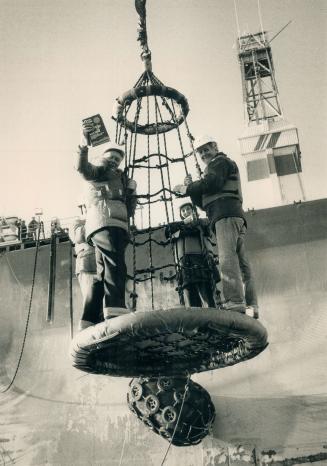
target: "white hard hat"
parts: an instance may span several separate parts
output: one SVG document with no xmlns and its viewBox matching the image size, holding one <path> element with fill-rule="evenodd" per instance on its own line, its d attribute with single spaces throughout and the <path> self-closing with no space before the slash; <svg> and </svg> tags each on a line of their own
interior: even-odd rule
<svg viewBox="0 0 327 466">
<path fill-rule="evenodd" d="M 117 151 L 121 153 L 122 157 L 126 156 L 125 155 L 124 146 L 118 144 L 114 142 L 110 142 L 106 149 L 105 150 L 102 156 L 103 158 L 109 157 L 110 151 Z"/>
<path fill-rule="evenodd" d="M 196 138 L 193 145 L 195 150 L 196 150 L 205 145 L 209 143 L 215 143 L 217 146 L 218 148 L 218 144 L 216 140 L 216 139 L 211 136 L 207 135 L 203 135 L 197 138 Z"/>
</svg>

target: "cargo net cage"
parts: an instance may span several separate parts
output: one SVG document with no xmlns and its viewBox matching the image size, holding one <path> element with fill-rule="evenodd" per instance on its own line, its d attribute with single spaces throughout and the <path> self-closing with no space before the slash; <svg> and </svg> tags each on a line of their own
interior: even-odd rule
<svg viewBox="0 0 327 466">
<path fill-rule="evenodd" d="M 136 310 L 137 302 L 136 284 L 150 279 L 152 310 L 155 305 L 154 300 L 153 281 L 155 274 L 166 269 L 173 270 L 173 277 L 180 276 L 183 267 L 174 247 L 173 240 L 169 225 L 177 220 L 177 207 L 185 200 L 175 196 L 173 187 L 178 184 L 183 184 L 186 175 L 200 177 L 202 173 L 193 144 L 194 139 L 189 129 L 187 118 L 189 108 L 186 97 L 178 91 L 163 84 L 151 70 L 146 70 L 140 77 L 133 88 L 117 99 L 116 119 L 116 142 L 124 143 L 126 152 L 125 169 L 128 176 L 137 182 L 138 188 L 136 213 L 131 228 L 131 240 L 133 251 L 133 269 L 131 275 L 133 279 L 133 309 Z M 158 247 L 166 248 L 165 255 L 171 257 L 172 261 L 163 265 L 155 264 L 153 243 Z M 143 247 L 143 252 L 149 259 L 147 266 L 137 267 L 136 252 L 137 247 Z M 162 224 L 166 225 L 168 233 L 165 238 L 154 232 L 163 229 Z M 207 256 L 212 253 L 202 241 L 203 256 Z M 179 300 L 180 304 L 184 304 L 182 288 L 178 286 Z M 198 217 L 198 212 L 193 205 L 194 214 Z M 134 228 L 136 222 L 140 228 Z M 214 265 L 212 259 L 207 262 Z"/>
<path fill-rule="evenodd" d="M 155 274 L 162 276 L 164 270 L 169 269 L 170 277 L 180 278 L 183 266 L 174 247 L 170 224 L 176 220 L 176 203 L 182 203 L 174 197 L 173 187 L 178 184 L 183 184 L 185 176 L 190 174 L 191 165 L 200 178 L 202 174 L 193 145 L 194 139 L 189 129 L 187 118 L 189 107 L 186 97 L 177 90 L 164 84 L 152 71 L 151 51 L 148 44 L 146 0 L 135 0 L 135 8 L 139 18 L 137 39 L 141 47 L 141 58 L 144 65 L 144 71 L 131 89 L 117 98 L 117 107 L 113 118 L 116 122 L 116 142 L 125 144 L 125 171 L 129 177 L 134 179 L 138 184 L 137 205 L 136 214 L 133 219 L 132 231 L 133 265 L 132 269 L 133 290 L 131 294 L 133 303 L 132 308 L 136 311 L 137 303 L 136 283 L 150 280 L 151 308 L 155 307 L 153 282 Z M 172 257 L 171 263 L 154 264 L 154 244 L 158 247 L 166 247 L 163 255 Z M 137 267 L 136 252 L 137 247 L 142 247 L 142 253 L 149 257 L 149 264 Z M 159 223 L 167 225 L 168 232 L 163 239 L 155 236 L 155 231 L 160 228 Z M 204 257 L 209 255 L 207 246 L 201 238 L 201 248 Z M 184 305 L 182 285 L 177 287 L 180 304 Z M 141 228 L 134 228 L 138 216 L 139 221 Z M 207 256 L 209 266 L 213 266 L 214 262 Z M 198 213 L 194 207 L 196 218 Z"/>
</svg>

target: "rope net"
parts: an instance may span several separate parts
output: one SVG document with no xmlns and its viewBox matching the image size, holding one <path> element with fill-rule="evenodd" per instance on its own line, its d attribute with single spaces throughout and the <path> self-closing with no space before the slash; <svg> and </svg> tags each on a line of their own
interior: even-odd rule
<svg viewBox="0 0 327 466">
<path fill-rule="evenodd" d="M 170 224 L 176 221 L 176 210 L 181 201 L 174 196 L 173 187 L 183 182 L 185 176 L 195 171 L 197 176 L 201 176 L 201 171 L 193 145 L 193 138 L 187 123 L 188 104 L 186 99 L 181 93 L 174 89 L 166 86 L 156 77 L 152 71 L 145 70 L 135 84 L 133 88 L 117 99 L 116 124 L 116 142 L 125 144 L 126 157 L 125 168 L 127 175 L 135 180 L 138 186 L 136 218 L 138 229 L 131 226 L 133 254 L 133 307 L 136 308 L 136 284 L 146 280 L 150 280 L 151 303 L 153 309 L 155 305 L 154 286 L 153 281 L 156 272 L 168 267 L 173 270 L 174 277 L 180 275 L 182 264 L 173 243 L 173 237 L 170 231 Z M 163 265 L 154 262 L 154 246 L 166 248 L 166 254 L 172 258 L 171 263 Z M 149 258 L 147 267 L 138 267 L 136 257 L 136 249 L 140 246 L 146 249 L 146 254 Z M 168 228 L 168 234 L 166 239 L 159 239 L 153 234 L 158 230 L 163 230 L 163 224 Z M 182 288 L 178 287 L 179 300 L 180 304 L 184 304 Z M 203 254 L 207 255 L 207 249 L 203 244 Z"/>
<path fill-rule="evenodd" d="M 193 145 L 193 137 L 189 129 L 187 118 L 189 107 L 186 97 L 175 89 L 165 85 L 153 72 L 146 28 L 146 19 L 145 0 L 136 0 L 135 5 L 139 18 L 138 40 L 142 50 L 141 57 L 144 63 L 145 69 L 132 88 L 117 98 L 116 114 L 113 118 L 116 122 L 116 142 L 125 144 L 125 170 L 128 176 L 137 182 L 138 188 L 136 214 L 130 229 L 133 253 L 133 290 L 131 294 L 135 311 L 137 303 L 137 284 L 149 280 L 152 310 L 155 306 L 154 280 L 156 272 L 169 268 L 170 280 L 179 276 L 185 265 L 182 264 L 170 230 L 170 224 L 176 221 L 176 209 L 181 200 L 174 197 L 173 186 L 183 183 L 185 176 L 191 174 L 198 176 L 202 174 Z M 171 258 L 170 262 L 162 264 L 156 262 L 153 251 L 158 248 L 166 248 L 164 255 Z M 148 257 L 148 265 L 139 266 L 136 249 L 142 245 L 142 253 Z M 177 290 L 180 304 L 184 304 L 182 285 L 178 285 Z M 201 234 L 201 246 L 205 257 L 209 255 L 207 246 Z M 165 238 L 155 233 L 159 229 L 163 230 L 163 224 L 167 227 L 168 233 Z M 213 261 L 207 261 L 213 266 Z M 194 211 L 198 216 L 195 206 Z M 136 230 L 135 221 L 138 225 Z"/>
</svg>

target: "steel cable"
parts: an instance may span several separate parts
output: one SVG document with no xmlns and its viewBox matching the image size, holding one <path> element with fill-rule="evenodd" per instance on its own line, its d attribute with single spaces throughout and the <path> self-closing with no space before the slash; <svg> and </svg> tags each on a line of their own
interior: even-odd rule
<svg viewBox="0 0 327 466">
<path fill-rule="evenodd" d="M 16 378 L 21 362 L 23 356 L 28 329 L 32 306 L 34 289 L 36 272 L 38 254 L 40 242 L 40 235 L 41 229 L 39 226 L 38 233 L 38 238 L 37 236 L 35 255 L 32 279 L 31 291 L 30 296 L 27 316 L 24 335 L 22 344 L 20 354 L 14 374 L 11 381 L 7 387 L 3 390 L 0 393 L 4 393 L 8 391 L 12 386 Z"/>
</svg>

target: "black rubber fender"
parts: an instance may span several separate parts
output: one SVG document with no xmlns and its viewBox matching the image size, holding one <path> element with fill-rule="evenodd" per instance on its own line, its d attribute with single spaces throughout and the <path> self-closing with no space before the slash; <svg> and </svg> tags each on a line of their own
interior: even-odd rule
<svg viewBox="0 0 327 466">
<path fill-rule="evenodd" d="M 133 312 L 108 320 L 86 329 L 76 335 L 72 342 L 71 353 L 73 366 L 85 372 L 127 377 L 158 377 L 187 375 L 229 366 L 253 358 L 267 347 L 267 331 L 259 321 L 240 313 L 209 308 L 186 308 L 182 307 L 163 310 Z M 163 391 L 168 382 L 160 378 L 157 382 Z"/>
<path fill-rule="evenodd" d="M 210 431 L 213 425 L 215 418 L 215 408 L 208 392 L 200 385 L 187 378 L 180 377 L 171 378 L 163 391 L 160 385 L 159 380 L 151 378 L 142 378 L 132 379 L 129 385 L 129 391 L 127 395 L 127 401 L 129 408 L 145 426 L 171 443 L 176 446 L 188 446 L 195 445 L 201 442 Z M 142 387 L 142 396 L 136 400 L 134 396 L 135 388 Z M 149 407 L 148 400 L 153 400 Z"/>
</svg>

